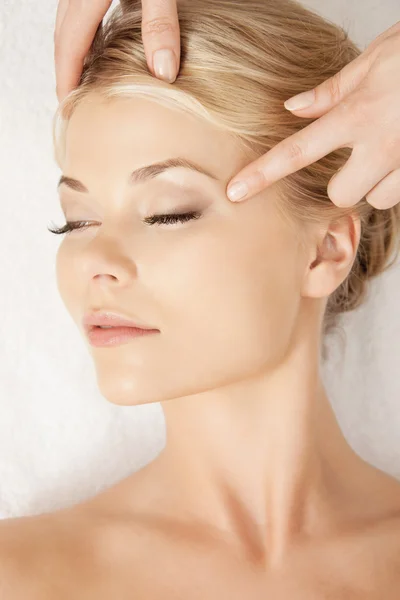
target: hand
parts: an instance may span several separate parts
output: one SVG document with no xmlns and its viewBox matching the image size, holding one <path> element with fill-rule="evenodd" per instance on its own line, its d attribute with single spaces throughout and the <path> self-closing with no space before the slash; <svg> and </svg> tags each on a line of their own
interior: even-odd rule
<svg viewBox="0 0 400 600">
<path fill-rule="evenodd" d="M 228 189 L 234 182 L 247 181 L 249 192 L 241 199 L 247 199 L 280 179 L 317 161 L 340 147 L 353 147 L 353 153 L 346 163 L 330 181 L 328 187 L 328 196 L 336 206 L 351 207 L 365 197 L 371 205 L 379 209 L 387 209 L 400 202 L 400 21 L 398 23 L 382 34 L 358 57 L 346 66 L 337 74 L 312 90 L 286 101 L 284 106 L 298 116 L 309 118 L 320 118 L 298 132 L 277 144 L 268 152 L 248 165 L 235 175 L 228 184 Z M 305 108 L 299 108 L 303 101 Z"/>
<path fill-rule="evenodd" d="M 54 51 L 56 74 L 56 92 L 59 103 L 71 91 L 77 86 L 83 67 L 83 63 L 91 45 L 98 27 L 111 5 L 112 0 L 59 0 L 57 11 L 54 38 Z M 177 10 L 177 0 L 142 0 L 142 34 L 145 53 L 148 66 L 153 74 L 172 83 L 176 78 L 180 64 L 180 31 Z M 158 50 L 162 51 L 158 60 L 153 64 L 153 55 Z M 172 63 L 169 67 L 167 53 L 172 50 Z"/>
</svg>

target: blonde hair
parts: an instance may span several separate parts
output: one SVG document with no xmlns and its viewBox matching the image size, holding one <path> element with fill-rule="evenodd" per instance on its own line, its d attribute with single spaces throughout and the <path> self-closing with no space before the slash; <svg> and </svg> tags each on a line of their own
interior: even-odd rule
<svg viewBox="0 0 400 600">
<path fill-rule="evenodd" d="M 177 80 L 171 85 L 155 78 L 148 70 L 141 35 L 141 1 L 122 0 L 105 24 L 100 24 L 85 63 L 78 87 L 68 95 L 60 105 L 55 116 L 53 133 L 56 160 L 61 167 L 67 123 L 77 105 L 91 92 L 99 93 L 106 99 L 144 97 L 196 114 L 230 133 L 249 155 L 249 160 L 265 153 L 282 140 L 305 127 L 314 120 L 297 117 L 284 108 L 283 102 L 291 96 L 316 86 L 332 76 L 359 55 L 360 51 L 350 39 L 344 29 L 326 20 L 292 0 L 180 0 L 178 6 L 181 41 L 181 65 Z M 355 212 L 361 219 L 361 238 L 357 254 L 348 277 L 329 297 L 324 318 L 324 333 L 328 333 L 337 323 L 338 316 L 359 306 L 365 297 L 368 281 L 390 267 L 397 258 L 400 226 L 400 206 L 378 211 L 364 200 L 350 208 L 341 208 L 334 205 L 327 194 L 327 186 L 330 179 L 351 155 L 351 148 L 341 148 L 309 166 L 279 181 L 282 211 L 295 223 L 326 223 Z"/>
</svg>

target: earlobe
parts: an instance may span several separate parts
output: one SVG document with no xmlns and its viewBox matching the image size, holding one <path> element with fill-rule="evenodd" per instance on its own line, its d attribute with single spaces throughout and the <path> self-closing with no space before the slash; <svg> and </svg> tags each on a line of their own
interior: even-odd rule
<svg viewBox="0 0 400 600">
<path fill-rule="evenodd" d="M 302 297 L 327 298 L 339 287 L 349 274 L 357 254 L 361 231 L 361 226 L 359 217 L 355 215 L 347 215 L 329 224 L 322 233 L 320 229 L 314 245 L 313 254 L 306 271 L 303 283 Z"/>
</svg>

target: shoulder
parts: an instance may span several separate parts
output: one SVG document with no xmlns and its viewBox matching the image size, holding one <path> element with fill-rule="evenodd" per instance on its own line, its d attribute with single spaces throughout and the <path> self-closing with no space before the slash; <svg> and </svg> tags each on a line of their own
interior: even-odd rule
<svg viewBox="0 0 400 600">
<path fill-rule="evenodd" d="M 358 558 L 363 558 L 362 565 L 360 564 L 360 572 L 363 577 L 362 584 L 364 584 L 372 579 L 375 585 L 376 590 L 380 590 L 380 597 L 384 597 L 388 600 L 395 600 L 399 597 L 400 581 L 400 514 L 395 514 L 379 521 L 375 526 L 366 530 L 359 540 L 359 551 Z"/>
<path fill-rule="evenodd" d="M 0 599 L 14 600 L 25 597 L 35 598 L 29 577 L 29 558 L 30 554 L 29 547 L 30 546 L 29 537 L 25 535 L 26 531 L 24 528 L 25 518 L 14 518 L 0 521 Z"/>
<path fill-rule="evenodd" d="M 378 520 L 353 535 L 349 535 L 336 550 L 340 550 L 336 556 L 342 568 L 342 573 L 352 577 L 359 585 L 359 589 L 365 593 L 369 590 L 380 590 L 387 600 L 397 600 L 400 587 L 400 514 L 395 514 Z"/>
<path fill-rule="evenodd" d="M 0 521 L 0 600 L 18 600 L 22 599 L 39 600 L 53 599 L 55 593 L 58 600 L 73 597 L 72 586 L 81 575 L 83 585 L 85 581 L 85 561 L 80 561 L 85 550 L 83 531 L 74 522 L 74 517 L 66 511 L 56 513 L 9 519 Z"/>
</svg>

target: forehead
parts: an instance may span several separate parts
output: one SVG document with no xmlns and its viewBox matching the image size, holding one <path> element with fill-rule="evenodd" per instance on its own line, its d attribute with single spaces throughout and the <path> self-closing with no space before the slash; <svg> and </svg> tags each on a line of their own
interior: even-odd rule
<svg viewBox="0 0 400 600">
<path fill-rule="evenodd" d="M 77 106 L 69 121 L 66 133 L 66 150 L 64 170 L 89 167 L 100 169 L 126 161 L 130 169 L 159 160 L 176 156 L 184 156 L 211 170 L 218 173 L 220 178 L 228 180 L 249 161 L 247 156 L 232 135 L 218 128 L 198 117 L 178 108 L 163 105 L 154 100 L 141 97 L 106 100 L 92 94 Z"/>
</svg>

